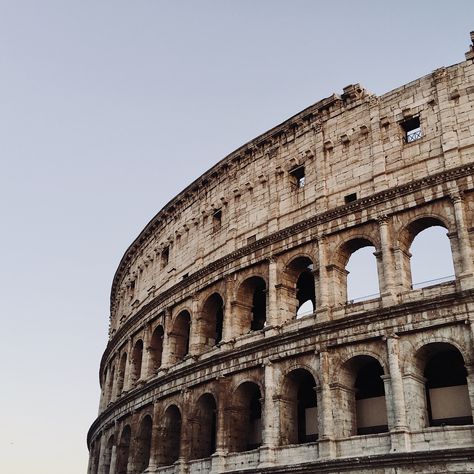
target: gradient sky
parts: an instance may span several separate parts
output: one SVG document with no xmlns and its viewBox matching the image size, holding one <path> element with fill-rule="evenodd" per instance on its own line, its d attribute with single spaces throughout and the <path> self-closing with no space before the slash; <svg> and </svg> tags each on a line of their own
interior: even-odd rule
<svg viewBox="0 0 474 474">
<path fill-rule="evenodd" d="M 3 384 L 0 393 L 0 472 L 7 474 L 85 474 L 87 462 L 86 433 L 97 412 L 99 399 L 98 366 L 106 341 L 111 280 L 124 251 L 154 214 L 169 200 L 204 171 L 239 146 L 311 104 L 356 81 L 379 95 L 441 67 L 462 61 L 469 45 L 469 31 L 474 29 L 474 1 L 292 1 L 36 0 L 0 0 L 0 160 L 1 257 L 0 290 L 2 295 L 0 361 Z"/>
</svg>

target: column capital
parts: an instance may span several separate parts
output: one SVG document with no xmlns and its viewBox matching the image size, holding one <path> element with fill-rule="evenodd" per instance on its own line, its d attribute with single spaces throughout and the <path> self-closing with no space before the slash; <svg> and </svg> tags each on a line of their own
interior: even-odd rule
<svg viewBox="0 0 474 474">
<path fill-rule="evenodd" d="M 387 214 L 381 214 L 376 217 L 376 220 L 379 226 L 386 225 L 388 224 L 388 221 L 389 219 Z"/>
</svg>

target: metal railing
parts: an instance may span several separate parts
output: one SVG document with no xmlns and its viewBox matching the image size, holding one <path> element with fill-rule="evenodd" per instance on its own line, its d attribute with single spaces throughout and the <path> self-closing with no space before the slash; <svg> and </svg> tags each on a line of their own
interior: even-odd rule
<svg viewBox="0 0 474 474">
<path fill-rule="evenodd" d="M 418 289 L 423 288 L 428 286 L 432 286 L 443 283 L 456 280 L 455 279 L 455 275 L 450 275 L 442 277 L 435 279 L 433 279 L 421 282 L 414 283 L 411 285 L 412 289 Z"/>
<path fill-rule="evenodd" d="M 351 299 L 347 301 L 347 304 L 352 304 L 368 300 L 375 299 L 380 297 L 380 293 L 373 293 L 375 294 L 371 294 L 355 298 Z"/>
<path fill-rule="evenodd" d="M 422 132 L 420 128 L 419 128 L 417 129 L 416 129 L 406 133 L 405 140 L 406 143 L 410 143 L 422 138 Z"/>
</svg>

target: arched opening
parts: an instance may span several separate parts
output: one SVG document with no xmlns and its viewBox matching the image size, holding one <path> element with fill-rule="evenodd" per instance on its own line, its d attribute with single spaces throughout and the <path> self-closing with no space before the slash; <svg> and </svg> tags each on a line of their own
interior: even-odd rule
<svg viewBox="0 0 474 474">
<path fill-rule="evenodd" d="M 119 368 L 117 378 L 117 398 L 123 391 L 125 378 L 125 374 L 127 361 L 127 353 L 123 353 L 120 360 Z"/>
<path fill-rule="evenodd" d="M 426 406 L 428 417 L 428 425 L 434 426 L 473 424 L 472 411 L 467 382 L 467 374 L 463 357 L 457 348 L 447 343 L 433 343 L 423 347 L 418 356 L 419 360 L 424 367 Z"/>
<path fill-rule="evenodd" d="M 136 449 L 134 458 L 134 469 L 136 474 L 141 474 L 148 466 L 150 458 L 151 445 L 152 429 L 152 420 L 151 416 L 147 415 L 143 419 L 140 424 L 137 437 L 135 441 L 136 445 Z"/>
<path fill-rule="evenodd" d="M 158 446 L 158 464 L 161 466 L 166 466 L 171 465 L 178 460 L 180 453 L 180 446 L 182 417 L 179 408 L 175 405 L 171 405 L 165 411 L 163 419 L 163 433 L 161 441 Z"/>
<path fill-rule="evenodd" d="M 170 351 L 175 363 L 176 362 L 181 361 L 189 352 L 190 331 L 191 319 L 189 312 L 184 310 L 176 317 L 170 337 Z"/>
<path fill-rule="evenodd" d="M 100 436 L 92 443 L 91 448 L 91 461 L 90 465 L 89 474 L 98 474 L 99 465 L 100 461 L 100 452 L 101 440 L 101 436 Z"/>
<path fill-rule="evenodd" d="M 356 376 L 354 386 L 355 391 L 356 407 L 357 434 L 362 434 L 379 433 L 388 431 L 385 391 L 384 383 L 382 377 L 384 375 L 383 368 L 377 360 L 368 356 L 359 356 L 354 362 L 356 370 Z"/>
<path fill-rule="evenodd" d="M 135 344 L 132 353 L 132 383 L 136 383 L 140 379 L 141 373 L 143 354 L 143 342 L 140 338 Z"/>
<path fill-rule="evenodd" d="M 377 267 L 377 262 L 374 253 L 376 250 L 373 244 L 369 240 L 359 238 L 348 242 L 345 246 L 345 251 L 348 255 L 348 259 L 345 268 L 347 275 L 347 301 L 351 303 L 363 301 L 378 297 L 380 292 L 379 287 L 379 281 Z"/>
<path fill-rule="evenodd" d="M 261 394 L 258 385 L 252 382 L 245 382 L 237 388 L 234 394 L 233 400 L 230 430 L 230 450 L 234 452 L 242 452 L 255 449 L 261 445 L 262 441 L 262 417 Z"/>
<path fill-rule="evenodd" d="M 217 415 L 216 410 L 217 408 L 215 398 L 210 394 L 204 394 L 198 399 L 195 419 L 193 425 L 193 434 L 191 450 L 191 459 L 198 459 L 210 457 L 215 451 L 216 447 L 216 433 Z"/>
<path fill-rule="evenodd" d="M 103 474 L 110 474 L 110 468 L 111 464 L 114 445 L 115 440 L 114 439 L 114 435 L 111 435 L 108 440 L 106 447 L 106 450 L 103 457 L 104 461 Z"/>
<path fill-rule="evenodd" d="M 163 346 L 164 332 L 163 328 L 160 324 L 153 332 L 152 337 L 150 343 L 150 349 L 151 365 L 152 375 L 156 374 L 156 373 L 161 366 L 162 360 Z"/>
<path fill-rule="evenodd" d="M 282 444 L 301 444 L 316 441 L 318 437 L 318 419 L 316 391 L 315 393 L 316 383 L 314 377 L 310 372 L 304 369 L 295 369 L 285 377 L 283 392 L 284 396 L 281 403 L 281 436 Z"/>
<path fill-rule="evenodd" d="M 223 331 L 224 303 L 222 298 L 218 293 L 214 293 L 209 297 L 208 297 L 202 309 L 201 330 L 202 343 L 201 344 L 204 349 L 209 349 L 211 348 L 222 340 Z"/>
<path fill-rule="evenodd" d="M 286 283 L 287 286 L 294 289 L 294 307 L 290 308 L 290 312 L 298 318 L 314 313 L 315 307 L 315 284 L 313 272 L 313 263 L 311 259 L 307 257 L 298 257 L 291 261 L 286 270 L 286 277 L 289 279 Z"/>
<path fill-rule="evenodd" d="M 266 284 L 264 279 L 260 277 L 255 276 L 247 279 L 240 285 L 238 292 L 236 311 L 237 319 L 235 323 L 238 334 L 244 334 L 251 330 L 260 330 L 264 328 L 266 321 Z"/>
<path fill-rule="evenodd" d="M 379 361 L 372 356 L 360 355 L 352 358 L 342 366 L 339 386 L 335 392 L 337 403 L 340 409 L 335 415 L 335 426 L 340 436 L 345 437 L 349 436 L 384 432 L 388 430 L 388 425 L 384 383 L 382 378 L 384 371 Z"/>
<path fill-rule="evenodd" d="M 405 254 L 405 258 L 410 260 L 409 268 L 407 268 L 411 276 L 411 285 L 413 289 L 421 288 L 453 280 L 455 279 L 455 272 L 450 241 L 447 234 L 447 229 L 443 223 L 439 220 L 434 218 L 422 218 L 410 224 L 404 236 L 407 241 L 409 252 Z"/>
<path fill-rule="evenodd" d="M 122 430 L 118 447 L 117 451 L 116 474 L 127 474 L 127 469 L 129 457 L 130 447 L 131 433 L 131 429 L 129 425 L 126 425 Z"/>
</svg>

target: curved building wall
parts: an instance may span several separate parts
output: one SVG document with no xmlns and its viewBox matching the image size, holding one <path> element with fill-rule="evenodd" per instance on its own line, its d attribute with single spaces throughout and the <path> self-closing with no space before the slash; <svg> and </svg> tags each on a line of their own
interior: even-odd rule
<svg viewBox="0 0 474 474">
<path fill-rule="evenodd" d="M 377 98 L 357 84 L 319 102 L 238 149 L 190 185 L 154 217 L 124 255 L 114 278 L 111 297 L 110 338 L 99 369 L 102 392 L 99 415 L 89 431 L 90 474 L 120 474 L 150 472 L 318 472 L 390 472 L 395 464 L 401 472 L 428 471 L 433 462 L 446 471 L 472 465 L 474 434 L 472 419 L 474 403 L 473 353 L 474 263 L 473 259 L 474 197 L 474 67 L 470 51 L 465 62 L 442 69 Z M 434 225 L 447 230 L 455 274 L 453 279 L 413 290 L 410 266 L 410 247 L 417 234 Z M 360 302 L 347 298 L 347 263 L 355 250 L 373 246 L 380 292 Z M 298 307 L 309 300 L 313 309 L 297 318 Z"/>
</svg>

